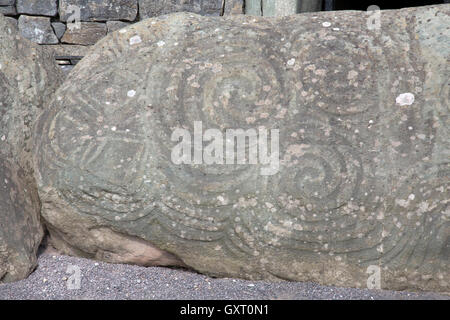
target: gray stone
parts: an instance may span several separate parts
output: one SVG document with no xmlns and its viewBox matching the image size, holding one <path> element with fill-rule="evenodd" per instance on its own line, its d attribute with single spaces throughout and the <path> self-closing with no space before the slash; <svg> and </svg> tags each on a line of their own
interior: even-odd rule
<svg viewBox="0 0 450 320">
<path fill-rule="evenodd" d="M 60 40 L 63 36 L 66 30 L 66 25 L 64 23 L 58 22 L 54 22 L 51 24 L 55 33 L 56 37 Z"/>
<path fill-rule="evenodd" d="M 20 14 L 26 14 L 35 15 L 50 16 L 52 17 L 57 15 L 58 12 L 57 7 L 57 0 L 17 0 L 17 12 Z"/>
<path fill-rule="evenodd" d="M 209 16 L 220 16 L 222 12 L 223 6 L 222 0 L 161 0 L 157 1 L 151 0 L 139 0 L 139 15 L 141 20 L 151 17 L 155 17 L 161 15 L 177 12 L 185 11 Z"/>
<path fill-rule="evenodd" d="M 86 56 L 89 51 L 91 47 L 91 46 L 80 45 L 62 44 L 58 44 L 56 45 L 50 45 L 49 47 L 53 50 L 54 50 L 55 54 L 59 56 Z"/>
<path fill-rule="evenodd" d="M 40 207 L 36 184 L 33 174 L 31 151 L 31 141 L 32 127 L 38 115 L 44 107 L 44 103 L 49 100 L 51 95 L 55 90 L 61 74 L 53 62 L 53 57 L 49 50 L 40 47 L 20 37 L 16 28 L 11 28 L 12 23 L 0 15 L 0 209 L 0 282 L 6 282 L 23 279 L 31 272 L 36 265 L 36 252 L 43 235 L 43 228 L 39 217 Z"/>
<path fill-rule="evenodd" d="M 107 33 L 111 33 L 117 30 L 121 29 L 130 25 L 131 24 L 126 22 L 120 21 L 108 21 L 106 22 L 107 28 Z"/>
<path fill-rule="evenodd" d="M 146 20 L 109 35 L 94 46 L 61 87 L 36 126 L 34 155 L 43 215 L 48 224 L 53 244 L 64 252 L 109 261 L 149 265 L 162 263 L 156 259 L 167 252 L 173 255 L 172 265 L 183 263 L 200 272 L 218 276 L 311 281 L 340 286 L 365 287 L 373 284 L 379 275 L 382 289 L 410 289 L 449 292 L 450 193 L 449 54 L 449 34 L 444 32 L 449 23 L 450 5 L 435 6 L 383 11 L 380 29 L 374 29 L 366 12 L 342 11 L 301 14 L 278 18 L 263 18 L 241 15 L 217 18 L 181 13 Z M 192 136 L 199 126 L 200 120 L 203 130 L 215 129 L 215 140 L 228 129 L 279 130 L 279 156 L 276 152 L 277 131 L 269 132 L 268 143 L 272 153 L 271 164 L 261 159 L 261 145 L 256 164 L 223 164 L 222 148 L 216 146 L 217 164 L 179 162 L 176 157 L 180 148 L 177 129 L 184 128 Z M 204 155 L 212 155 L 212 142 L 204 142 Z M 184 160 L 191 156 L 191 148 L 187 148 Z M 255 149 L 252 138 L 246 149 Z"/>
<path fill-rule="evenodd" d="M 5 16 L 5 20 L 11 23 L 12 26 L 17 30 L 18 30 L 18 20 L 12 17 L 9 17 Z"/>
<path fill-rule="evenodd" d="M 298 12 L 298 1 L 296 0 L 262 0 L 262 8 L 263 16 L 284 16 L 288 15 L 295 14 Z"/>
<path fill-rule="evenodd" d="M 107 34 L 106 23 L 88 22 L 80 22 L 80 29 L 74 28 L 71 30 L 69 27 L 64 34 L 61 40 L 62 43 L 74 44 L 83 45 L 92 45 L 102 38 Z"/>
<path fill-rule="evenodd" d="M 322 9 L 323 0 L 300 0 L 298 6 L 298 11 L 296 12 L 314 12 L 321 11 Z"/>
<path fill-rule="evenodd" d="M 312 12 L 321 11 L 322 5 L 322 0 L 246 0 L 245 6 L 246 14 L 250 15 L 259 16 L 285 16 L 294 14 L 302 12 Z"/>
<path fill-rule="evenodd" d="M 51 26 L 50 18 L 45 17 L 41 17 L 29 16 L 21 15 L 18 20 L 18 25 L 21 35 L 27 39 L 39 44 L 55 44 L 59 42 Z"/>
<path fill-rule="evenodd" d="M 9 16 L 13 16 L 17 15 L 17 12 L 15 6 L 0 6 L 0 14 Z"/>
<path fill-rule="evenodd" d="M 0 0 L 0 6 L 14 6 L 15 2 L 15 0 Z"/>
<path fill-rule="evenodd" d="M 244 0 L 225 0 L 224 9 L 224 15 L 231 15 L 244 14 L 244 4 L 245 6 Z"/>
<path fill-rule="evenodd" d="M 138 11 L 137 0 L 112 0 L 108 1 L 76 0 L 59 0 L 59 12 L 61 21 L 68 21 L 68 19 L 76 13 L 72 7 L 78 7 L 80 10 L 80 21 L 97 21 L 118 20 L 135 21 Z"/>
<path fill-rule="evenodd" d="M 245 14 L 249 15 L 258 16 L 262 16 L 262 9 L 261 0 L 245 0 Z"/>
</svg>

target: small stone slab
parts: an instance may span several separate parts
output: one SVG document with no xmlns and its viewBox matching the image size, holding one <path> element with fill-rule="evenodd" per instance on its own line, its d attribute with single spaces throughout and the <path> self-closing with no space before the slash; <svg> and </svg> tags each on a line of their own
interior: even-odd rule
<svg viewBox="0 0 450 320">
<path fill-rule="evenodd" d="M 71 28 L 73 29 L 68 28 L 64 34 L 61 40 L 62 43 L 70 44 L 85 45 L 92 45 L 105 36 L 106 36 L 107 32 L 106 23 L 88 22 L 80 22 L 80 28 Z"/>
<path fill-rule="evenodd" d="M 75 14 L 74 8 L 79 8 L 80 17 L 81 21 L 98 21 L 119 20 L 134 21 L 138 11 L 137 0 L 113 0 L 103 1 L 81 0 L 59 0 L 59 12 L 61 21 L 66 21 Z"/>
<path fill-rule="evenodd" d="M 40 17 L 21 15 L 18 20 L 18 25 L 21 35 L 26 38 L 36 43 L 41 44 L 56 44 L 59 42 L 54 32 L 52 27 L 50 18 L 46 17 Z"/>
<path fill-rule="evenodd" d="M 50 17 L 56 16 L 58 12 L 57 7 L 57 0 L 18 0 L 16 5 L 18 14 L 40 15 L 45 16 L 52 16 Z"/>
</svg>

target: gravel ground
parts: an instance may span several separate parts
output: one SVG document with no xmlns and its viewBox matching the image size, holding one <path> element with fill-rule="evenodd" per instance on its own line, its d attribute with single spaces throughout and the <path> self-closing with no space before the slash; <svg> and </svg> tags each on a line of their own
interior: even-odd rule
<svg viewBox="0 0 450 320">
<path fill-rule="evenodd" d="M 179 299 L 194 300 L 213 299 L 234 300 L 251 299 L 260 300 L 285 299 L 294 300 L 317 299 L 365 299 L 369 300 L 386 299 L 441 299 L 450 300 L 450 296 L 433 293 L 418 293 L 331 287 L 318 285 L 314 283 L 250 281 L 226 278 L 222 279 L 212 278 L 185 270 L 157 267 L 146 268 L 137 266 L 105 263 L 85 259 L 46 253 L 39 255 L 39 264 L 37 268 L 26 280 L 0 285 L 0 299 L 117 299 Z M 67 273 L 70 268 L 79 270 L 81 275 L 81 282 L 79 290 L 73 277 L 74 271 Z"/>
</svg>

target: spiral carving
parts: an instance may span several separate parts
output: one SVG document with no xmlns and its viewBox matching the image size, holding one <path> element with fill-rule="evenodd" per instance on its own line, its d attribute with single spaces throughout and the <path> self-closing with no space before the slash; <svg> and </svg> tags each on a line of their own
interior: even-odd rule
<svg viewBox="0 0 450 320">
<path fill-rule="evenodd" d="M 444 165 L 429 158 L 437 131 L 429 96 L 417 96 L 417 104 L 408 107 L 395 105 L 398 92 L 420 92 L 419 83 L 427 73 L 413 60 L 421 55 L 416 44 L 405 44 L 392 32 L 372 37 L 352 25 L 345 31 L 346 21 L 336 19 L 329 29 L 324 16 L 311 23 L 304 17 L 288 17 L 277 20 L 244 16 L 217 20 L 188 14 L 178 14 L 145 21 L 115 33 L 104 40 L 75 68 L 71 83 L 64 84 L 39 122 L 38 130 L 46 134 L 38 140 L 38 169 L 44 197 L 52 190 L 77 214 L 90 216 L 121 234 L 130 234 L 181 257 L 186 264 L 205 272 L 256 278 L 273 276 L 290 279 L 311 279 L 304 275 L 307 266 L 336 268 L 346 274 L 343 282 L 364 283 L 369 265 L 382 265 L 401 275 L 403 266 L 425 266 L 424 261 L 442 261 L 445 254 L 437 252 L 446 246 L 447 217 L 425 222 L 425 216 L 449 211 L 443 196 L 449 191 L 437 194 L 434 189 L 448 187 L 432 173 L 421 175 L 426 170 Z M 226 132 L 231 129 L 252 130 L 258 134 L 261 127 L 269 132 L 267 146 L 275 139 L 269 131 L 279 129 L 279 171 L 267 176 L 261 174 L 264 163 L 249 164 L 251 150 L 260 145 L 251 139 L 244 144 L 245 156 L 244 163 L 226 162 Z M 202 155 L 211 142 L 202 135 L 210 128 L 220 135 L 223 161 L 206 163 Z M 173 152 L 182 140 L 189 139 L 190 161 L 173 162 Z M 398 41 L 413 52 L 402 61 L 394 46 Z M 413 197 L 408 203 L 415 212 L 423 211 L 421 218 L 413 218 L 404 203 Z M 402 176 L 412 176 L 418 190 L 412 190 Z M 414 72 L 414 79 L 401 81 L 408 72 Z M 397 61 L 399 75 L 389 72 Z M 180 129 L 189 136 L 173 136 Z M 195 132 L 201 136 L 200 141 L 194 142 Z M 416 226 L 420 235 L 413 240 Z M 71 85 L 77 78 L 85 81 Z"/>
</svg>

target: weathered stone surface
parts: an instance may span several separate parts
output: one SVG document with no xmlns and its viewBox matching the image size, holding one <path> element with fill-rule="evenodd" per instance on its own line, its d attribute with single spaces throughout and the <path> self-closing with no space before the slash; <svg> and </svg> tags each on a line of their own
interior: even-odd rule
<svg viewBox="0 0 450 320">
<path fill-rule="evenodd" d="M 66 25 L 64 23 L 58 22 L 54 22 L 51 24 L 55 34 L 58 39 L 61 39 L 64 34 L 66 30 Z"/>
<path fill-rule="evenodd" d="M 64 44 L 59 44 L 57 45 L 53 45 L 49 46 L 50 48 L 54 50 L 55 54 L 59 56 L 86 56 L 89 51 L 91 47 L 91 46 L 76 45 Z"/>
<path fill-rule="evenodd" d="M 244 10 L 245 4 L 244 0 L 226 0 L 224 4 L 224 15 L 231 15 L 244 14 Z"/>
<path fill-rule="evenodd" d="M 323 0 L 300 0 L 298 6 L 298 11 L 296 12 L 315 12 L 320 11 L 322 10 Z"/>
<path fill-rule="evenodd" d="M 17 12 L 15 6 L 0 6 L 0 14 L 5 15 L 14 16 L 12 15 L 17 15 Z"/>
<path fill-rule="evenodd" d="M 5 20 L 11 23 L 12 26 L 17 30 L 18 30 L 18 20 L 14 18 L 5 16 Z"/>
<path fill-rule="evenodd" d="M 159 263 L 132 250 L 136 241 L 170 253 L 197 271 L 222 276 L 309 281 L 345 286 L 365 287 L 374 268 L 381 268 L 381 288 L 449 291 L 449 163 L 450 154 L 449 93 L 449 5 L 436 6 L 383 12 L 380 30 L 367 29 L 367 12 L 332 12 L 296 15 L 280 18 L 262 18 L 247 16 L 216 18 L 181 13 L 143 21 L 109 35 L 98 43 L 72 72 L 38 122 L 34 155 L 43 215 L 49 226 L 54 245 L 67 252 L 117 262 Z M 214 129 L 279 129 L 280 170 L 269 176 L 260 175 L 266 164 L 176 164 L 170 158 L 179 141 L 171 140 L 175 128 L 186 128 L 193 134 L 195 121 L 202 121 L 203 130 Z M 111 239 L 125 236 L 129 245 L 120 247 Z"/>
<path fill-rule="evenodd" d="M 15 4 L 15 0 L 0 0 L 0 6 L 9 6 L 7 5 L 13 6 Z"/>
<path fill-rule="evenodd" d="M 17 0 L 17 12 L 20 14 L 40 15 L 47 16 L 56 16 L 58 12 L 57 7 L 57 0 Z"/>
<path fill-rule="evenodd" d="M 61 42 L 70 44 L 87 45 L 93 45 L 99 40 L 107 34 L 106 23 L 88 22 L 80 22 L 80 28 L 67 29 L 62 38 Z"/>
<path fill-rule="evenodd" d="M 97 21 L 120 20 L 134 21 L 137 15 L 138 8 L 137 5 L 137 0 L 114 0 L 104 1 L 94 0 L 96 1 L 88 0 L 59 0 L 59 12 L 61 21 L 67 21 L 75 12 L 73 9 L 74 6 L 80 8 L 80 15 L 81 21 Z"/>
<path fill-rule="evenodd" d="M 48 50 L 41 48 L 18 36 L 18 31 L 10 22 L 0 15 L 0 282 L 18 280 L 27 276 L 32 270 L 36 263 L 36 251 L 43 235 L 43 231 L 39 217 L 40 207 L 35 180 L 33 176 L 31 153 L 31 139 L 32 127 L 37 116 L 53 92 L 61 74 L 53 62 L 53 57 Z"/>
<path fill-rule="evenodd" d="M 250 15 L 261 16 L 267 16 L 271 17 L 278 16 L 285 16 L 303 12 L 312 12 L 321 11 L 322 5 L 322 0 L 246 0 L 245 4 L 245 8 L 246 14 Z"/>
<path fill-rule="evenodd" d="M 31 16 L 21 15 L 18 20 L 18 25 L 21 35 L 27 39 L 39 44 L 55 44 L 59 42 L 51 26 L 50 18 L 44 17 L 37 17 Z"/>
<path fill-rule="evenodd" d="M 258 16 L 262 16 L 262 11 L 261 0 L 245 0 L 245 14 L 249 15 Z"/>
<path fill-rule="evenodd" d="M 262 0 L 262 11 L 264 16 L 285 16 L 294 14 L 298 13 L 298 6 L 299 2 L 296 0 Z"/>
<path fill-rule="evenodd" d="M 111 33 L 115 31 L 123 28 L 131 24 L 126 22 L 120 21 L 108 21 L 106 22 L 107 28 L 107 33 Z"/>
<path fill-rule="evenodd" d="M 151 0 L 139 0 L 139 15 L 141 20 L 151 17 L 155 17 L 161 15 L 177 12 L 181 12 L 183 11 L 195 13 L 203 15 L 214 16 L 219 16 L 222 12 L 223 0 L 161 0 L 157 1 Z"/>
</svg>

